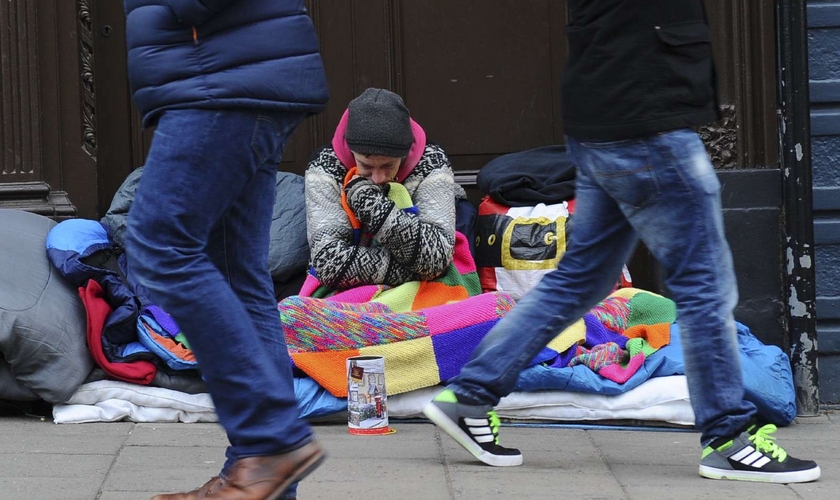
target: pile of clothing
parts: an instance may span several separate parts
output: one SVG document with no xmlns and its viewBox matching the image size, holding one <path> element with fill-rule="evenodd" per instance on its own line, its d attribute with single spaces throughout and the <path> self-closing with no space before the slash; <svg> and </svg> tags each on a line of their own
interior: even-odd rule
<svg viewBox="0 0 840 500">
<path fill-rule="evenodd" d="M 421 407 L 466 363 L 472 350 L 502 315 L 561 258 L 574 221 L 574 169 L 563 152 L 551 147 L 500 157 L 483 168 L 478 183 L 486 195 L 475 226 L 458 229 L 477 238 L 459 236 L 451 269 L 437 280 L 394 287 L 370 286 L 336 292 L 305 279 L 308 262 L 302 177 L 279 173 L 270 265 L 289 350 L 296 367 L 295 392 L 304 418 L 347 418 L 346 359 L 359 353 L 384 356 L 391 417 L 418 417 Z M 142 169 L 127 178 L 102 221 L 70 220 L 58 224 L 34 214 L 0 210 L 0 264 L 5 271 L 0 281 L 0 399 L 43 400 L 55 404 L 52 415 L 57 423 L 99 422 L 127 419 L 140 422 L 213 422 L 217 418 L 189 346 L 189 335 L 132 280 L 131 261 L 123 247 L 126 220 Z M 520 375 L 516 391 L 498 407 L 501 417 L 555 421 L 606 420 L 654 420 L 690 426 L 693 420 L 684 374 L 680 336 L 673 302 L 654 293 L 632 288 L 629 279 L 618 279 L 614 293 L 550 343 Z M 747 397 L 756 404 L 763 418 L 780 426 L 790 423 L 796 415 L 795 394 L 789 359 L 780 348 L 764 345 L 743 325 L 737 325 Z"/>
</svg>

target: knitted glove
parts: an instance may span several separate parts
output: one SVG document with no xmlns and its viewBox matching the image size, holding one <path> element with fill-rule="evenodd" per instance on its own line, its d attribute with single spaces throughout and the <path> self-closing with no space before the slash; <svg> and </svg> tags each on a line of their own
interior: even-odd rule
<svg viewBox="0 0 840 500">
<path fill-rule="evenodd" d="M 355 212 L 362 204 L 366 198 L 381 197 L 383 193 L 382 188 L 374 183 L 370 180 L 362 177 L 356 177 L 345 184 L 344 191 L 350 208 Z"/>
<path fill-rule="evenodd" d="M 377 233 L 395 206 L 394 202 L 388 198 L 383 188 L 367 179 L 356 178 L 349 183 L 345 189 L 348 205 L 357 218 L 370 229 L 373 234 Z"/>
</svg>

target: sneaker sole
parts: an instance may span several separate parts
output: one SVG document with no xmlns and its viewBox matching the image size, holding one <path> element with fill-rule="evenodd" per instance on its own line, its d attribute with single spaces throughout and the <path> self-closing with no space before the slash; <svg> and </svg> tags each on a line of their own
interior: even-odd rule
<svg viewBox="0 0 840 500">
<path fill-rule="evenodd" d="M 428 403 L 423 409 L 423 414 L 451 437 L 477 459 L 488 465 L 498 467 L 505 467 L 518 466 L 523 463 L 522 455 L 510 456 L 503 456 L 490 454 L 477 445 L 464 431 L 433 403 Z"/>
<path fill-rule="evenodd" d="M 699 470 L 700 476 L 711 479 L 775 483 L 801 483 L 814 481 L 820 478 L 821 472 L 819 467 L 800 471 L 782 472 L 770 473 L 719 469 L 712 467 L 700 465 Z"/>
</svg>

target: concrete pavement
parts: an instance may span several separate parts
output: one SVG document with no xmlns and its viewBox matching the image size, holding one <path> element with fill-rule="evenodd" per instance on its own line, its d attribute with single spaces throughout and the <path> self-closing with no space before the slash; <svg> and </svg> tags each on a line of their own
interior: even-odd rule
<svg viewBox="0 0 840 500">
<path fill-rule="evenodd" d="M 696 432 L 503 427 L 502 444 L 521 448 L 526 458 L 523 467 L 491 468 L 478 463 L 449 438 L 429 424 L 392 422 L 398 433 L 386 436 L 350 436 L 343 424 L 318 425 L 315 432 L 330 454 L 326 463 L 299 487 L 300 500 L 349 498 L 386 500 L 507 499 L 557 498 L 582 499 L 783 499 L 838 499 L 840 493 L 840 413 L 828 412 L 818 417 L 798 419 L 794 425 L 778 430 L 779 442 L 795 457 L 816 459 L 823 470 L 820 482 L 797 485 L 771 485 L 705 480 L 696 475 L 700 451 Z M 0 500 L 122 500 L 149 499 L 154 493 L 180 491 L 197 487 L 218 472 L 224 460 L 225 437 L 219 426 L 207 424 L 148 424 L 120 423 L 58 425 L 30 417 L 0 417 Z"/>
</svg>

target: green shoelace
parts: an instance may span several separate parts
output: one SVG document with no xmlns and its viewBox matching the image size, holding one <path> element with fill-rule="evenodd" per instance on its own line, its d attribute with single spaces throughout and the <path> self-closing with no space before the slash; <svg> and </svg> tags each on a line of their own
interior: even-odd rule
<svg viewBox="0 0 840 500">
<path fill-rule="evenodd" d="M 777 427 L 772 424 L 767 424 L 756 430 L 757 431 L 748 438 L 755 446 L 760 451 L 771 454 L 772 458 L 781 462 L 785 460 L 787 456 L 787 452 L 775 442 L 775 437 L 771 435 L 777 431 Z"/>
<path fill-rule="evenodd" d="M 499 434 L 500 420 L 497 414 L 494 410 L 490 410 L 488 414 L 490 424 L 490 428 L 495 438 L 495 444 L 499 446 Z"/>
</svg>

